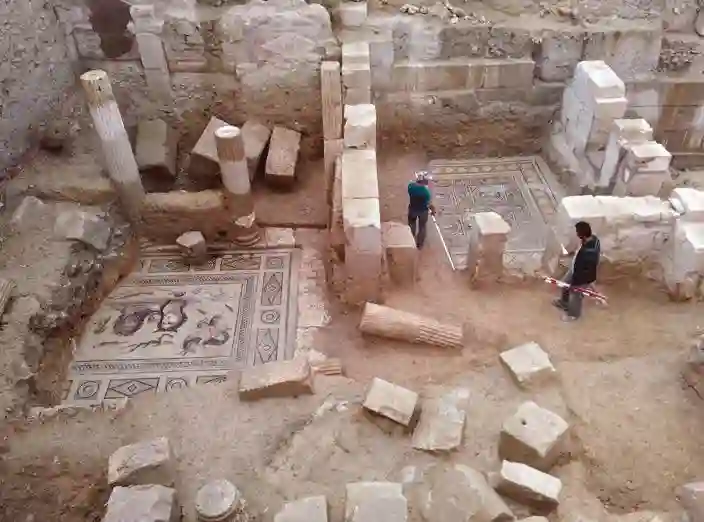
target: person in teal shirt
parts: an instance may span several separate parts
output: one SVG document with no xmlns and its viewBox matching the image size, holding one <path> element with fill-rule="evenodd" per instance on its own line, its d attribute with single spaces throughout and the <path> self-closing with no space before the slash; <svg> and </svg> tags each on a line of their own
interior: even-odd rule
<svg viewBox="0 0 704 522">
<path fill-rule="evenodd" d="M 435 215 L 435 209 L 431 201 L 432 197 L 428 184 L 430 177 L 426 171 L 421 171 L 416 173 L 416 179 L 408 184 L 409 205 L 408 206 L 408 224 L 414 236 L 416 243 L 418 249 L 422 248 L 425 240 L 429 214 Z"/>
</svg>

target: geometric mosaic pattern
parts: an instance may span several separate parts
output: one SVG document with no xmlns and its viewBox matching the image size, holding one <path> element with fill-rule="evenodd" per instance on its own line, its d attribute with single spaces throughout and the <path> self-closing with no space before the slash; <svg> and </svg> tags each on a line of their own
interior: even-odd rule
<svg viewBox="0 0 704 522">
<path fill-rule="evenodd" d="M 228 252 L 202 265 L 190 267 L 177 255 L 155 255 L 142 257 L 138 270 L 122 281 L 102 304 L 86 326 L 69 369 L 69 379 L 64 400 L 68 403 L 90 404 L 144 394 L 166 392 L 196 385 L 223 382 L 228 371 L 238 366 L 253 366 L 276 360 L 290 359 L 295 349 L 299 250 L 282 249 L 242 252 Z"/>
<path fill-rule="evenodd" d="M 437 223 L 456 269 L 466 268 L 466 261 L 469 244 L 469 231 L 472 215 L 479 212 L 494 211 L 503 217 L 511 227 L 505 255 L 505 263 L 516 268 L 534 264 L 539 259 L 545 247 L 546 225 L 554 215 L 558 202 L 555 193 L 556 182 L 541 159 L 534 157 L 518 157 L 512 158 L 459 160 L 435 160 L 430 162 L 429 169 L 435 179 L 432 183 L 433 201 L 437 209 Z"/>
</svg>

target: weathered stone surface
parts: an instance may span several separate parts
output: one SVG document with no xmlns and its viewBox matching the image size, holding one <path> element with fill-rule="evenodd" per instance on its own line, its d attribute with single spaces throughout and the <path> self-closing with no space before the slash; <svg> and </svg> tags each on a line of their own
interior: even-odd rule
<svg viewBox="0 0 704 522">
<path fill-rule="evenodd" d="M 167 438 L 160 438 L 121 447 L 110 456 L 108 470 L 108 484 L 113 485 L 133 485 L 156 484 L 167 486 L 173 485 L 174 479 L 172 464 L 172 452 Z"/>
<path fill-rule="evenodd" d="M 156 175 L 172 177 L 176 175 L 176 169 L 178 138 L 178 133 L 164 121 L 159 119 L 140 122 L 138 127 L 136 145 L 136 158 L 139 169 Z"/>
<path fill-rule="evenodd" d="M 345 105 L 344 141 L 345 147 L 349 148 L 364 149 L 376 149 L 376 122 L 377 124 L 376 107 L 372 104 L 368 103 L 357 105 Z"/>
<path fill-rule="evenodd" d="M 386 222 L 382 224 L 382 240 L 385 252 L 387 267 L 391 280 L 397 284 L 413 284 L 416 278 L 417 272 L 418 250 L 412 233 L 407 224 L 398 222 Z"/>
<path fill-rule="evenodd" d="M 198 259 L 203 259 L 207 253 L 207 245 L 204 235 L 199 231 L 190 231 L 180 235 L 175 242 L 181 247 L 182 252 L 187 258 Z"/>
<path fill-rule="evenodd" d="M 527 387 L 541 384 L 549 381 L 555 377 L 556 373 L 555 369 L 551 362 L 548 354 L 535 342 L 530 342 L 503 352 L 499 356 L 501 361 L 506 367 L 515 381 L 522 387 Z"/>
<path fill-rule="evenodd" d="M 498 492 L 521 503 L 547 508 L 555 508 L 559 503 L 559 496 L 562 489 L 562 482 L 557 478 L 542 472 L 524 464 L 507 461 L 503 461 L 497 485 Z"/>
<path fill-rule="evenodd" d="M 313 393 L 313 376 L 308 359 L 303 357 L 287 361 L 277 361 L 246 369 L 242 372 L 239 385 L 239 395 L 242 400 L 253 400 L 271 397 L 287 397 Z"/>
<path fill-rule="evenodd" d="M 4 278 L 0 278 L 0 319 L 4 313 L 6 308 L 16 288 L 16 284 L 12 280 Z"/>
<path fill-rule="evenodd" d="M 362 26 L 366 21 L 368 12 L 367 1 L 361 2 L 341 2 L 338 7 L 336 13 L 338 19 L 343 27 L 357 27 Z"/>
<path fill-rule="evenodd" d="M 364 404 L 364 408 L 376 414 L 381 415 L 405 426 L 410 426 L 414 418 L 418 401 L 418 394 L 412 391 L 378 378 L 374 378 L 367 394 Z"/>
<path fill-rule="evenodd" d="M 438 465 L 430 469 L 427 474 L 428 478 L 420 488 L 422 501 L 421 509 L 424 520 L 428 522 L 464 522 L 472 520 L 484 520 L 488 522 L 506 522 L 514 519 L 512 512 L 503 500 L 492 488 L 482 473 L 465 465 L 457 464 L 449 467 Z"/>
<path fill-rule="evenodd" d="M 679 488 L 676 493 L 680 503 L 687 513 L 691 522 L 699 522 L 704 520 L 704 482 L 695 482 L 686 484 Z"/>
<path fill-rule="evenodd" d="M 78 240 L 101 251 L 106 248 L 111 234 L 111 228 L 108 222 L 96 215 L 74 210 L 67 210 L 59 214 L 56 221 L 54 231 L 57 236 L 72 240 Z"/>
<path fill-rule="evenodd" d="M 197 177 L 209 177 L 218 176 L 219 168 L 215 136 L 215 131 L 219 128 L 230 125 L 226 122 L 214 117 L 212 117 L 191 152 L 188 169 L 189 175 Z"/>
<path fill-rule="evenodd" d="M 274 522 L 328 522 L 328 514 L 327 501 L 325 496 L 313 496 L 286 503 L 280 512 L 275 515 Z"/>
<path fill-rule="evenodd" d="M 252 181 L 263 169 L 264 159 L 264 154 L 268 145 L 271 134 L 271 130 L 264 125 L 254 120 L 248 120 L 243 126 L 241 130 L 244 143 L 244 147 L 250 178 Z"/>
<path fill-rule="evenodd" d="M 267 248 L 292 248 L 296 246 L 294 230 L 289 228 L 282 228 L 270 227 L 265 229 L 265 240 Z"/>
<path fill-rule="evenodd" d="M 19 228 L 31 224 L 31 222 L 43 213 L 46 208 L 46 206 L 43 201 L 33 196 L 25 196 L 22 201 L 13 214 L 11 221 L 12 225 Z"/>
<path fill-rule="evenodd" d="M 384 482 L 359 482 L 346 485 L 345 522 L 406 522 L 408 515 L 407 501 L 403 493 L 402 485 L 398 483 Z"/>
<path fill-rule="evenodd" d="M 129 487 L 117 487 L 112 490 L 107 506 L 107 510 L 102 522 L 129 522 L 133 521 L 146 522 L 179 522 L 181 513 L 177 503 L 175 490 L 159 485 L 140 485 Z"/>
<path fill-rule="evenodd" d="M 342 184 L 341 188 L 342 192 L 343 205 L 345 200 L 363 198 L 378 198 L 379 194 L 377 172 L 377 164 L 376 151 L 372 150 L 365 150 L 345 149 L 342 153 L 341 159 L 342 177 Z"/>
<path fill-rule="evenodd" d="M 290 188 L 295 181 L 295 170 L 299 152 L 301 135 L 297 132 L 283 127 L 275 127 L 272 133 L 266 163 L 265 173 L 267 182 L 279 187 Z"/>
<path fill-rule="evenodd" d="M 414 431 L 412 442 L 414 448 L 429 451 L 450 451 L 461 445 L 466 416 L 465 410 L 469 397 L 469 390 L 459 388 L 435 397 L 427 399 L 422 402 L 422 410 L 418 424 Z"/>
<path fill-rule="evenodd" d="M 240 519 L 230 518 L 237 511 L 243 511 L 243 502 L 241 494 L 237 488 L 233 484 L 226 480 L 222 479 L 218 479 L 209 482 L 199 489 L 196 496 L 195 506 L 196 512 L 200 521 L 212 521 L 238 520 Z"/>
<path fill-rule="evenodd" d="M 547 471 L 557 460 L 565 449 L 569 426 L 567 422 L 558 415 L 550 411 L 540 407 L 532 401 L 527 401 L 520 406 L 514 415 L 504 422 L 500 437 L 499 450 L 500 459 L 524 463 L 540 470 Z"/>
</svg>

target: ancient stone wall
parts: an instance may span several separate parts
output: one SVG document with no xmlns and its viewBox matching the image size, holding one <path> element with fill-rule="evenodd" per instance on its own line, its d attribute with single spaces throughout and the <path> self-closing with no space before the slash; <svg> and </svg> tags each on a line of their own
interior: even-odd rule
<svg viewBox="0 0 704 522">
<path fill-rule="evenodd" d="M 0 54 L 3 58 L 0 65 L 0 171 L 14 164 L 37 136 L 41 126 L 60 110 L 62 96 L 73 83 L 75 78 L 71 59 L 67 52 L 63 30 L 57 22 L 56 15 L 47 2 L 36 0 L 11 0 L 0 3 Z"/>
</svg>

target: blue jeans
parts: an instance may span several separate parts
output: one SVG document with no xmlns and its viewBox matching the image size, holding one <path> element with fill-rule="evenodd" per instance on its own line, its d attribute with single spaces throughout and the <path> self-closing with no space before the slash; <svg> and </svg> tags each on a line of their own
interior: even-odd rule
<svg viewBox="0 0 704 522">
<path fill-rule="evenodd" d="M 582 309 L 582 305 L 584 297 L 582 293 L 571 290 L 567 288 L 563 288 L 561 294 L 560 303 L 570 317 L 579 318 L 581 315 Z M 571 285 L 573 274 L 571 267 L 562 281 Z M 587 288 L 591 285 L 581 285 L 576 288 Z"/>
</svg>

